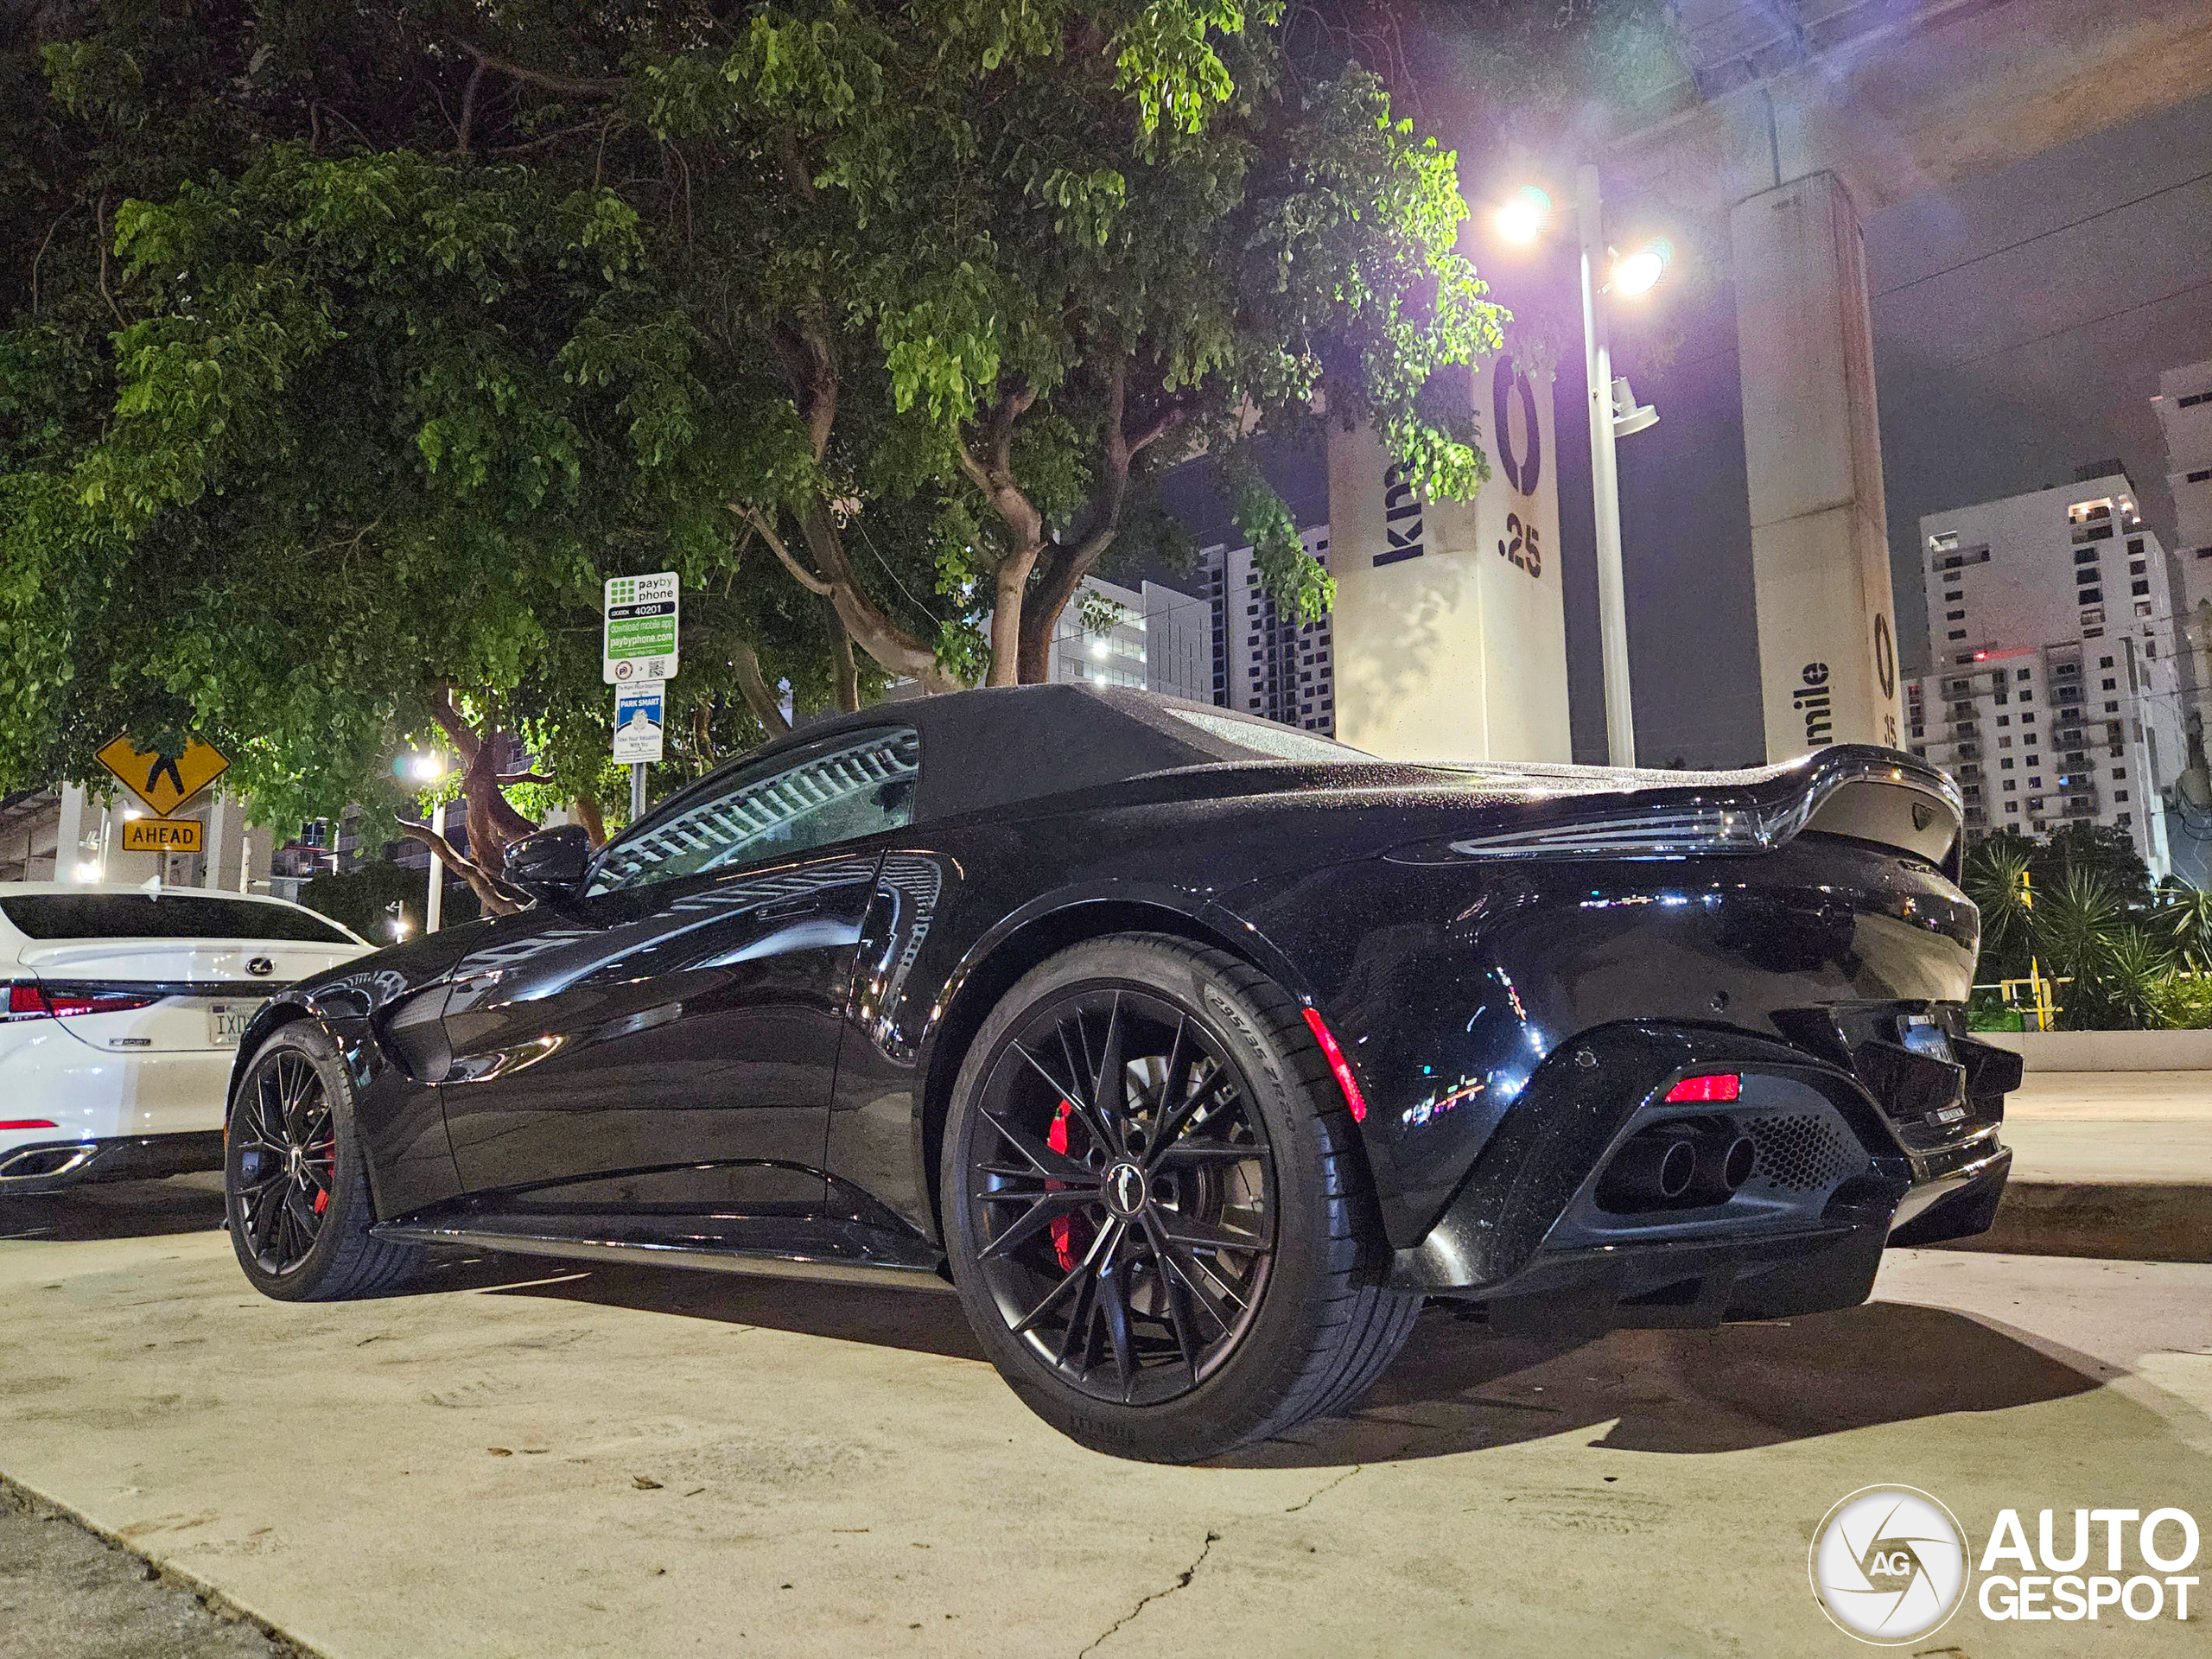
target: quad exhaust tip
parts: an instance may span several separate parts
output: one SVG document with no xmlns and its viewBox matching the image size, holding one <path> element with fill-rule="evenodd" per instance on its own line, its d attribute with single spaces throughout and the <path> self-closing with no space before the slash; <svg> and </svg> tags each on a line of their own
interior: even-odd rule
<svg viewBox="0 0 2212 1659">
<path fill-rule="evenodd" d="M 1599 1198 L 1602 1206 L 1618 1212 L 1665 1208 L 1688 1208 L 1725 1202 L 1748 1181 L 1756 1163 L 1756 1148 L 1751 1138 L 1727 1123 L 1677 1122 L 1654 1126 L 1633 1136 L 1614 1154 L 1599 1185 Z"/>
</svg>

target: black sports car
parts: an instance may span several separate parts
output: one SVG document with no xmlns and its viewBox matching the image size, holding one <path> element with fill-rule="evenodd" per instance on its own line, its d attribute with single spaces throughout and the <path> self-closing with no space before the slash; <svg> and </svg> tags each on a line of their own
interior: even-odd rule
<svg viewBox="0 0 2212 1659">
<path fill-rule="evenodd" d="M 279 1299 L 359 1296 L 397 1283 L 434 1243 L 955 1289 L 1005 1377 L 1042 1416 L 1090 1446 L 1151 1459 L 1202 1458 L 1347 1406 L 1383 1370 L 1428 1297 L 1478 1301 L 1497 1329 L 1573 1332 L 1801 1313 L 1864 1300 L 1885 1242 L 1932 1242 L 1988 1226 L 2010 1162 L 1996 1135 L 2018 1060 L 1965 1034 L 1979 917 L 1956 887 L 1961 811 L 1948 779 L 1901 753 L 1843 746 L 1775 768 L 1721 774 L 1389 763 L 1258 718 L 1135 693 L 1046 685 L 893 703 L 814 725 L 690 786 L 596 854 L 577 828 L 545 830 L 509 853 L 532 906 L 387 950 L 284 991 L 244 1034 L 229 1103 L 226 1179 L 233 1241 L 252 1282 Z"/>
</svg>

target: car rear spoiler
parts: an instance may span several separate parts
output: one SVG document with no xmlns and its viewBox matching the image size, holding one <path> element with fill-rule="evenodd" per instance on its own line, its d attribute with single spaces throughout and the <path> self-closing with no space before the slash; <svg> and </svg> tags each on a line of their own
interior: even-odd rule
<svg viewBox="0 0 2212 1659">
<path fill-rule="evenodd" d="M 1478 858 L 1670 858 L 1769 852 L 1806 833 L 1834 835 L 1882 845 L 1935 866 L 1954 879 L 1959 874 L 1965 813 L 1957 787 L 1946 774 L 1907 754 L 1872 746 L 1838 745 L 1778 766 L 1721 773 L 1529 766 L 1462 769 L 1522 786 L 1522 804 L 1511 810 L 1533 820 L 1517 827 L 1453 839 L 1446 842 L 1450 854 Z"/>
</svg>

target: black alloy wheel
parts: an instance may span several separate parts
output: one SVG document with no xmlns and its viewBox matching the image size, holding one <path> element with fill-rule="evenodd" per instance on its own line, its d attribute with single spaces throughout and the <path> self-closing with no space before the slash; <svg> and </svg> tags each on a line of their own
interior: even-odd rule
<svg viewBox="0 0 2212 1659">
<path fill-rule="evenodd" d="M 1374 1382 L 1408 1336 L 1423 1298 L 1389 1284 L 1389 1256 L 1349 1109 L 1296 1001 L 1261 972 L 1221 950 L 1165 936 L 1130 933 L 1075 944 L 1027 972 L 993 1007 L 968 1046 L 948 1104 L 938 1176 L 950 1274 L 981 1342 L 1014 1390 L 1045 1421 L 1093 1449 L 1154 1461 L 1191 1462 L 1284 1433 L 1313 1416 L 1342 1409 Z"/>
<path fill-rule="evenodd" d="M 265 1050 L 243 1083 L 230 1131 L 237 1173 L 232 1208 L 241 1248 L 265 1274 L 279 1276 L 296 1273 L 308 1259 L 325 1221 L 335 1186 L 337 1132 L 334 1104 L 317 1068 L 305 1052 L 292 1046 L 279 1046 Z"/>
<path fill-rule="evenodd" d="M 231 1098 L 226 1133 L 225 1182 L 227 1225 L 238 1259 L 249 1281 L 264 1294 L 279 1300 L 333 1300 L 377 1294 L 397 1285 L 421 1267 L 424 1253 L 416 1246 L 377 1238 L 367 1167 L 354 1126 L 352 1076 L 334 1039 L 315 1023 L 302 1020 L 277 1028 L 249 1058 Z"/>
<path fill-rule="evenodd" d="M 1085 1395 L 1128 1405 L 1153 1404 L 1194 1389 L 1219 1367 L 1245 1334 L 1265 1286 L 1274 1245 L 1274 1154 L 1236 1066 L 1198 1022 L 1166 999 L 1141 988 L 1082 990 L 1035 1010 L 1001 1052 L 983 1090 L 982 1122 L 969 1145 L 965 1195 L 976 1215 L 981 1273 L 1006 1326 L 1070 1385 Z"/>
</svg>

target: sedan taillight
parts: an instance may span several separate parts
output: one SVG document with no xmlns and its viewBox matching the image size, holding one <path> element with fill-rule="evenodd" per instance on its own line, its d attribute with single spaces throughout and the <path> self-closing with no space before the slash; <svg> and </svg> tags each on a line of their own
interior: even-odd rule
<svg viewBox="0 0 2212 1659">
<path fill-rule="evenodd" d="M 0 1013 L 0 1021 L 10 1022 L 27 1020 L 126 1011 L 149 1006 L 157 997 L 107 987 L 48 985 L 35 982 L 9 982 L 4 1013 Z"/>
</svg>

